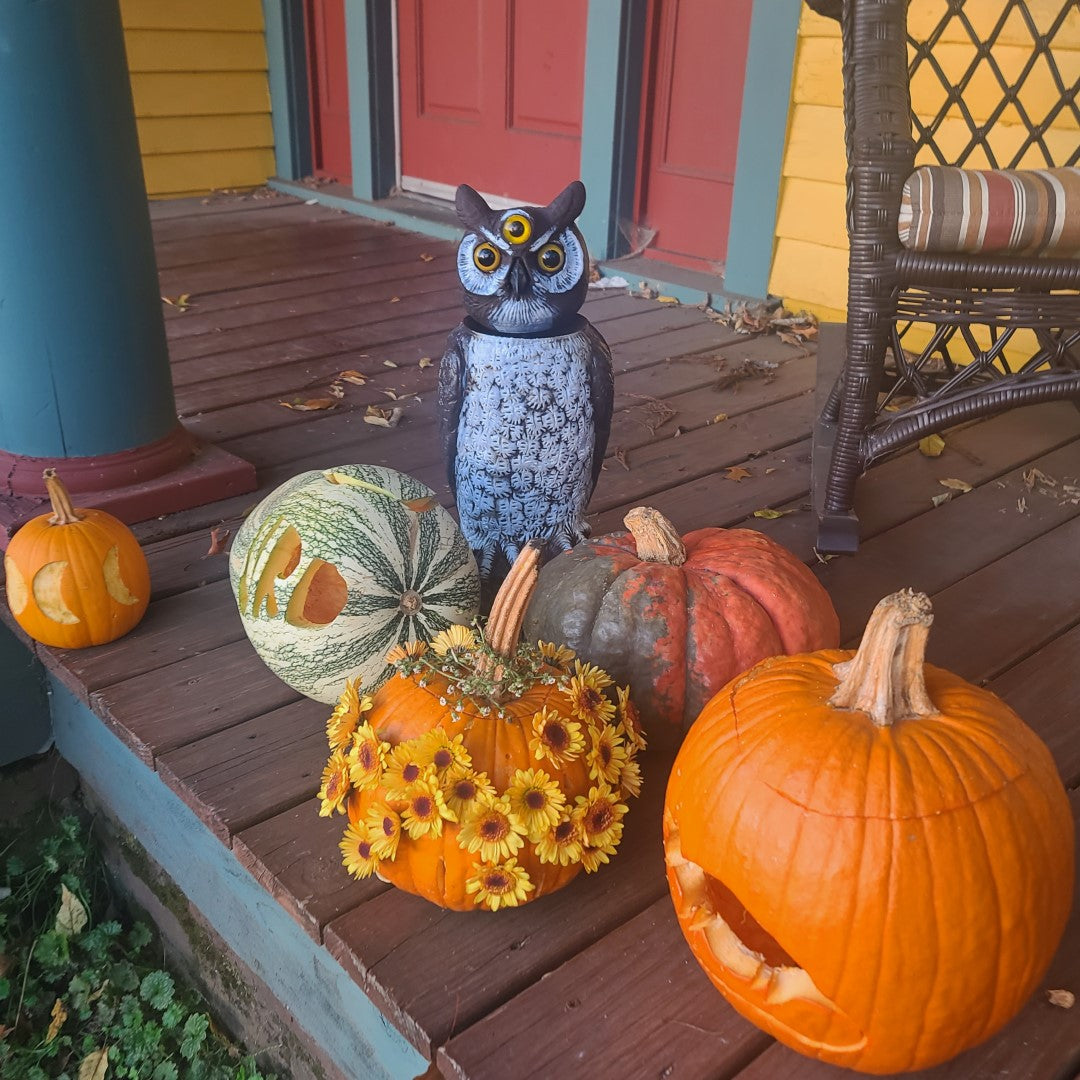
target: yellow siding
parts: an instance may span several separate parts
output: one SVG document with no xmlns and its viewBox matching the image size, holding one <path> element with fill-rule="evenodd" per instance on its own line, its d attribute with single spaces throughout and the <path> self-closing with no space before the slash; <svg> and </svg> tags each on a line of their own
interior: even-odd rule
<svg viewBox="0 0 1080 1080">
<path fill-rule="evenodd" d="M 252 187 L 263 183 L 275 171 L 262 6 L 259 0 L 120 0 L 147 191 L 154 198 L 204 193 L 213 189 Z"/>
<path fill-rule="evenodd" d="M 844 141 L 839 26 L 804 7 L 800 24 L 793 83 L 791 111 L 783 169 L 775 246 L 769 289 L 792 307 L 812 310 L 822 318 L 841 318 L 846 305 L 846 271 L 847 245 L 844 217 Z M 1020 70 L 1030 57 L 1029 36 L 1017 12 L 1012 14 L 993 53 L 1007 75 Z M 1080 77 L 1080 11 L 1074 9 L 1057 39 L 1059 63 L 1068 82 Z M 973 50 L 956 27 L 944 36 L 934 53 L 948 74 L 958 75 L 969 64 Z M 977 121 L 985 118 L 998 87 L 989 72 L 978 72 L 964 97 Z M 1033 115 L 1045 114 L 1047 103 L 1058 96 L 1050 76 L 1043 71 L 1035 82 L 1025 86 L 1022 103 Z M 993 130 L 994 150 L 1006 159 L 1021 137 L 1014 115 L 1006 110 Z M 1002 7 L 994 0 L 968 0 L 964 13 L 982 34 L 995 24 Z M 944 100 L 944 91 L 925 79 L 912 87 L 914 109 L 922 115 L 933 115 Z M 910 21 L 917 33 L 937 23 L 943 0 L 911 0 Z M 1077 125 L 1071 116 L 1062 115 L 1047 136 L 1047 143 L 1071 149 L 1077 142 Z M 945 122 L 938 139 L 942 147 L 961 147 L 969 138 L 960 119 Z M 1046 26 L 1061 0 L 1028 0 L 1039 26 Z M 971 160 L 973 167 L 985 162 Z"/>
</svg>

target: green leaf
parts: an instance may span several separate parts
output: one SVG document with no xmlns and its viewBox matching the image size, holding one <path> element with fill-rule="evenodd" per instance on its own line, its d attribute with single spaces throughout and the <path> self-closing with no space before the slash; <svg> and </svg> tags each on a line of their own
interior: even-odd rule
<svg viewBox="0 0 1080 1080">
<path fill-rule="evenodd" d="M 140 997 L 154 1008 L 161 1011 L 167 1008 L 173 1000 L 174 994 L 174 983 L 172 977 L 166 972 L 158 970 L 149 973 L 143 978 L 140 988 Z"/>
<path fill-rule="evenodd" d="M 176 1066 L 173 1062 L 166 1061 L 158 1064 L 155 1068 L 151 1076 L 150 1080 L 178 1080 L 178 1071 Z"/>
<path fill-rule="evenodd" d="M 145 923 L 139 922 L 135 922 L 128 934 L 128 941 L 129 945 L 133 950 L 138 951 L 150 943 L 152 939 L 152 935 Z"/>
<path fill-rule="evenodd" d="M 182 1056 L 188 1061 L 192 1061 L 199 1052 L 205 1039 L 206 1032 L 209 1026 L 209 1017 L 202 1013 L 196 1013 L 189 1017 L 183 1027 L 184 1038 L 182 1042 L 180 1051 Z"/>
<path fill-rule="evenodd" d="M 172 1029 L 179 1025 L 184 1018 L 186 1011 L 183 1005 L 174 1001 L 164 1011 L 161 1018 L 162 1027 L 166 1029 Z"/>
</svg>

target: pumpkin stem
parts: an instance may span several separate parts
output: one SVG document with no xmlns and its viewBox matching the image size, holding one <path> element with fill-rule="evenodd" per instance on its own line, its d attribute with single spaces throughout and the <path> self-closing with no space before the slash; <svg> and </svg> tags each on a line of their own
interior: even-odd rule
<svg viewBox="0 0 1080 1080">
<path fill-rule="evenodd" d="M 638 556 L 641 560 L 661 563 L 674 566 L 682 565 L 686 561 L 687 553 L 685 546 L 671 522 L 655 509 L 650 507 L 637 507 L 625 514 L 624 523 L 635 540 Z"/>
<path fill-rule="evenodd" d="M 49 520 L 51 524 L 56 525 L 71 524 L 82 520 L 84 516 L 74 508 L 67 490 L 53 468 L 46 468 L 43 473 L 43 477 L 53 512 Z"/>
<path fill-rule="evenodd" d="M 481 654 L 476 661 L 476 673 L 491 677 L 493 684 L 490 698 L 498 703 L 503 700 L 503 682 L 507 666 L 502 662 L 512 659 L 516 652 L 527 606 L 538 577 L 541 544 L 529 541 L 522 549 L 499 589 L 494 599 L 485 634 L 486 642 L 494 654 Z"/>
<path fill-rule="evenodd" d="M 926 643 L 933 618 L 930 600 L 925 594 L 906 589 L 888 596 L 878 603 L 869 620 L 857 653 L 852 659 L 833 666 L 840 683 L 829 704 L 837 708 L 864 711 L 879 726 L 888 726 L 900 720 L 933 716 L 939 713 L 928 694 L 924 677 Z"/>
</svg>

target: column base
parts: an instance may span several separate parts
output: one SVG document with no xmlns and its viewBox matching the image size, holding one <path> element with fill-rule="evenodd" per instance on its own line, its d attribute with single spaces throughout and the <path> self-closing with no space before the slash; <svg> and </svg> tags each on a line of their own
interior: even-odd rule
<svg viewBox="0 0 1080 1080">
<path fill-rule="evenodd" d="M 169 435 L 153 443 L 109 455 L 89 457 L 30 457 L 0 451 L 0 550 L 4 550 L 17 528 L 50 507 L 41 476 L 45 468 L 55 468 L 71 494 L 76 507 L 103 509 L 129 524 L 200 506 L 255 490 L 257 483 L 254 465 L 220 448 L 196 438 L 179 423 Z"/>
</svg>

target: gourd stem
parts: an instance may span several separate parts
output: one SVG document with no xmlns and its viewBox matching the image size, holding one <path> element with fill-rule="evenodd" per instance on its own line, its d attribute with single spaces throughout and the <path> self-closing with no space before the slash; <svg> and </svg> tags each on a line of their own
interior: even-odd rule
<svg viewBox="0 0 1080 1080">
<path fill-rule="evenodd" d="M 539 570 L 540 546 L 530 542 L 524 546 L 495 597 L 487 627 L 487 642 L 494 652 L 505 658 L 512 658 L 517 648 L 528 602 L 535 587 Z"/>
<path fill-rule="evenodd" d="M 866 712 L 877 726 L 888 726 L 900 720 L 938 715 L 939 711 L 934 705 L 926 689 L 924 673 L 926 644 L 933 617 L 929 597 L 909 589 L 890 595 L 879 602 L 869 620 L 858 650 L 852 659 L 833 666 L 840 683 L 829 702 L 832 707 Z"/>
<path fill-rule="evenodd" d="M 644 561 L 656 562 L 674 566 L 682 565 L 687 559 L 686 548 L 674 527 L 659 511 L 650 507 L 636 507 L 626 514 L 624 521 L 635 541 L 638 558 Z"/>
<path fill-rule="evenodd" d="M 57 525 L 70 524 L 83 520 L 84 516 L 74 508 L 67 490 L 53 468 L 46 468 L 43 473 L 43 477 L 53 512 L 49 519 L 51 524 Z"/>
</svg>

